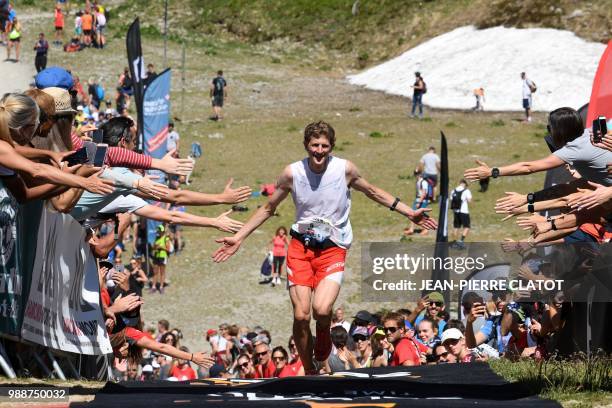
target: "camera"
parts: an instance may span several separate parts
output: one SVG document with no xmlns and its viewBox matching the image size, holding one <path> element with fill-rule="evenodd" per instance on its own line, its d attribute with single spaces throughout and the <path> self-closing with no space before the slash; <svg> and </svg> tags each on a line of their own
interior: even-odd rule
<svg viewBox="0 0 612 408">
<path fill-rule="evenodd" d="M 593 143 L 601 143 L 602 139 L 607 133 L 607 124 L 606 119 L 603 115 L 593 120 L 592 133 L 593 131 Z"/>
</svg>

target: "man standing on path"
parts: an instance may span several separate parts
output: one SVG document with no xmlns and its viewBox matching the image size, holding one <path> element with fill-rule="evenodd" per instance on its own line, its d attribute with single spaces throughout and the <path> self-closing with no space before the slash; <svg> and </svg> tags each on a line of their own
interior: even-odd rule
<svg viewBox="0 0 612 408">
<path fill-rule="evenodd" d="M 218 121 L 222 119 L 222 109 L 224 101 L 227 97 L 227 83 L 223 76 L 223 71 L 219 70 L 217 73 L 217 77 L 213 78 L 210 88 L 210 96 L 212 100 L 213 116 L 209 119 Z"/>
<path fill-rule="evenodd" d="M 437 192 L 437 187 L 438 177 L 440 170 L 441 162 L 440 158 L 436 153 L 435 146 L 430 146 L 427 153 L 422 156 L 419 165 L 419 169 L 422 173 L 423 179 L 429 182 L 433 185 L 433 194 L 432 201 L 436 202 Z"/>
<path fill-rule="evenodd" d="M 472 199 L 471 191 L 467 187 L 467 180 L 462 179 L 459 185 L 455 188 L 451 194 L 451 208 L 454 213 L 453 227 L 454 227 L 453 235 L 456 240 L 450 246 L 459 249 L 465 249 L 464 241 L 468 234 L 471 226 L 470 222 L 469 205 Z M 461 227 L 464 230 L 460 233 Z"/>
<path fill-rule="evenodd" d="M 216 240 L 223 245 L 213 253 L 214 262 L 223 262 L 236 253 L 245 239 L 275 213 L 277 207 L 291 192 L 296 208 L 295 222 L 291 228 L 291 240 L 287 256 L 288 286 L 294 312 L 293 335 L 306 374 L 317 374 L 314 358 L 318 362 L 326 361 L 332 348 L 330 329 L 333 305 L 339 293 L 345 267 L 346 253 L 352 242 L 352 231 L 349 215 L 351 204 L 351 187 L 363 193 L 372 200 L 408 218 L 426 229 L 436 229 L 437 223 L 425 214 L 431 209 L 423 208 L 415 211 L 387 192 L 371 184 L 363 178 L 355 165 L 349 161 L 331 155 L 335 142 L 335 131 L 327 122 L 309 123 L 304 132 L 304 146 L 308 154 L 307 158 L 293 163 L 286 167 L 277 182 L 276 189 L 265 206 L 261 207 L 233 237 L 226 237 Z M 310 327 L 311 315 L 316 321 L 316 342 L 314 346 Z"/>
<path fill-rule="evenodd" d="M 532 106 L 532 93 L 536 91 L 535 83 L 526 77 L 526 73 L 522 71 L 521 75 L 522 83 L 522 87 L 523 107 L 525 110 L 526 119 L 525 117 L 525 122 L 531 122 L 531 118 L 530 114 Z"/>
<path fill-rule="evenodd" d="M 47 61 L 47 56 L 49 45 L 45 37 L 44 33 L 41 32 L 39 35 L 39 38 L 34 47 L 36 53 L 35 60 L 35 66 L 37 73 L 41 72 L 42 70 L 46 69 Z"/>
</svg>

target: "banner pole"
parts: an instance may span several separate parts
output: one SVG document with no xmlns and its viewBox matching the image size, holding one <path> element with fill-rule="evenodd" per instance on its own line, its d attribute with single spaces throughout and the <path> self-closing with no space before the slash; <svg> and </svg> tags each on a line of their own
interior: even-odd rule
<svg viewBox="0 0 612 408">
<path fill-rule="evenodd" d="M 167 62 L 167 25 L 168 5 L 168 0 L 165 0 L 164 3 L 164 52 L 163 63 L 164 69 L 168 67 Z"/>
</svg>

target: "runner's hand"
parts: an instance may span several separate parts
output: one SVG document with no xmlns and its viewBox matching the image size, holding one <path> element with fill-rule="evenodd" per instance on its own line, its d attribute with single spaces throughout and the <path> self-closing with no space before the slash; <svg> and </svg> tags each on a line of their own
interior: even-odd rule
<svg viewBox="0 0 612 408">
<path fill-rule="evenodd" d="M 612 151 L 612 130 L 609 130 L 606 135 L 603 136 L 600 143 L 594 143 L 593 141 L 593 137 L 592 130 L 590 136 L 591 142 L 594 146 L 610 151 Z"/>
<path fill-rule="evenodd" d="M 233 211 L 230 210 L 223 213 L 216 218 L 215 217 L 214 226 L 221 231 L 233 233 L 237 232 L 244 224 L 241 222 L 232 219 L 227 216 Z"/>
<path fill-rule="evenodd" d="M 203 367 L 204 368 L 209 368 L 214 365 L 215 361 L 216 360 L 209 355 L 209 354 L 202 352 L 195 352 L 197 353 L 193 353 L 193 357 L 192 361 L 199 366 Z"/>
<path fill-rule="evenodd" d="M 234 237 L 223 237 L 225 238 L 216 239 L 215 242 L 224 244 L 214 252 L 212 256 L 213 260 L 218 263 L 223 262 L 230 258 L 230 257 L 237 252 L 241 245 L 241 241 Z"/>
<path fill-rule="evenodd" d="M 480 166 L 478 167 L 472 168 L 465 170 L 464 174 L 464 178 L 468 181 L 476 181 L 485 179 L 491 176 L 491 169 L 486 163 L 476 159 L 476 163 Z"/>
<path fill-rule="evenodd" d="M 233 178 L 230 178 L 228 181 L 222 194 L 223 196 L 223 203 L 228 204 L 233 204 L 242 202 L 246 200 L 251 196 L 252 190 L 249 186 L 243 186 L 236 189 L 232 189 L 231 185 L 233 182 Z"/>
<path fill-rule="evenodd" d="M 413 212 L 413 214 L 408 218 L 416 224 L 428 230 L 434 230 L 437 228 L 437 224 L 436 220 L 428 216 L 426 213 L 431 211 L 431 208 L 421 208 Z"/>
</svg>

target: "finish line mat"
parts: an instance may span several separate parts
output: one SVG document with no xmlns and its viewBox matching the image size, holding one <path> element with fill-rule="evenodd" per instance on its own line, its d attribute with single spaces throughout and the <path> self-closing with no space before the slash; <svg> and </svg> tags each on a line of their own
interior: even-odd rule
<svg viewBox="0 0 612 408">
<path fill-rule="evenodd" d="M 353 370 L 329 376 L 296 377 L 262 380 L 229 380 L 215 379 L 180 382 L 159 381 L 108 383 L 96 395 L 94 400 L 88 403 L 72 403 L 71 407 L 125 406 L 130 408 L 159 406 L 250 407 L 309 407 L 313 408 L 378 407 L 384 408 L 405 407 L 450 407 L 487 406 L 500 407 L 520 406 L 525 408 L 536 407 L 560 407 L 556 402 L 540 399 L 518 384 L 508 382 L 496 375 L 486 363 L 473 363 L 415 367 L 393 367 Z"/>
</svg>

